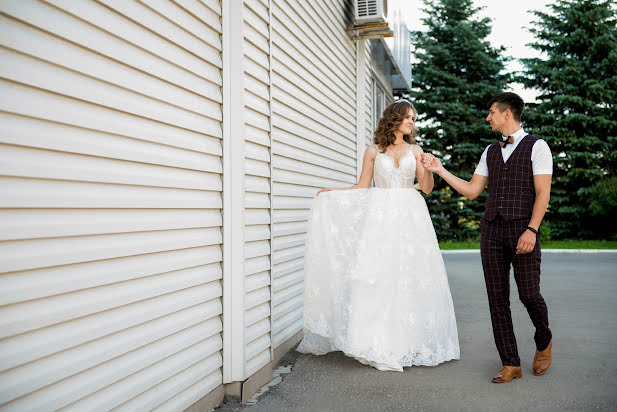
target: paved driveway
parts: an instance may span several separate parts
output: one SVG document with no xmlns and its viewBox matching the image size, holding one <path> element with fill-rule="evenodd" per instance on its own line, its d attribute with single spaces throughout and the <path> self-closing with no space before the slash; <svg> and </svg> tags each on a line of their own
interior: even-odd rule
<svg viewBox="0 0 617 412">
<path fill-rule="evenodd" d="M 532 376 L 531 367 L 534 353 L 533 328 L 526 311 L 519 300 L 513 279 L 511 305 L 523 368 L 523 378 L 507 384 L 492 384 L 489 378 L 501 368 L 493 341 L 479 254 L 444 255 L 457 317 L 462 359 L 433 367 L 407 367 L 403 373 L 377 371 L 337 352 L 322 357 L 291 353 L 286 359 L 293 364 L 293 369 L 279 385 L 260 397 L 258 403 L 251 407 L 232 405 L 220 410 L 283 411 L 327 411 L 488 410 L 617 410 L 617 254 L 547 254 L 543 256 L 542 292 L 548 304 L 550 324 L 554 335 L 553 366 L 543 377 Z"/>
</svg>

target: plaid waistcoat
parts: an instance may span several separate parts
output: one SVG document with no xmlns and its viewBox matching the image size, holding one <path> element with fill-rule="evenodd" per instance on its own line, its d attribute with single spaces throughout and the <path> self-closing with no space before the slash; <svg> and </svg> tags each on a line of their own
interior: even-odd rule
<svg viewBox="0 0 617 412">
<path fill-rule="evenodd" d="M 513 220 L 531 217 L 535 196 L 535 191 L 531 158 L 532 148 L 538 138 L 532 135 L 526 135 L 520 142 L 508 160 L 504 164 L 500 145 L 496 143 L 490 146 L 487 153 L 487 164 L 489 172 L 489 194 L 484 215 L 485 219 L 492 221 L 498 214 L 502 216 L 504 220 Z"/>
</svg>

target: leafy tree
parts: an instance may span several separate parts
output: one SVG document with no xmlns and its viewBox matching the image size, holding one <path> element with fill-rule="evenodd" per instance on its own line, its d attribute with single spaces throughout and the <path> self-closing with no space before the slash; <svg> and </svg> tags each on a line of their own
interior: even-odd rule
<svg viewBox="0 0 617 412">
<path fill-rule="evenodd" d="M 551 7 L 551 13 L 534 12 L 539 19 L 531 30 L 536 39 L 530 46 L 543 53 L 541 58 L 522 59 L 526 69 L 521 79 L 524 84 L 539 91 L 538 104 L 531 105 L 526 112 L 527 125 L 531 132 L 547 141 L 554 155 L 554 175 L 551 199 L 547 219 L 553 238 L 587 238 L 610 237 L 615 225 L 602 224 L 599 216 L 606 215 L 602 211 L 615 210 L 614 182 L 610 185 L 597 185 L 600 181 L 614 177 L 617 164 L 617 35 L 615 2 L 603 0 L 557 0 Z"/>
<path fill-rule="evenodd" d="M 417 63 L 413 66 L 413 87 L 412 96 L 419 113 L 419 121 L 422 125 L 418 140 L 425 150 L 440 156 L 444 166 L 457 175 L 465 179 L 470 179 L 485 147 L 499 138 L 491 130 L 485 121 L 487 113 L 486 105 L 490 98 L 504 90 L 512 77 L 504 72 L 504 65 L 507 60 L 502 54 L 505 48 L 493 48 L 486 39 L 491 31 L 489 18 L 480 19 L 475 16 L 480 9 L 473 6 L 472 0 L 425 0 L 427 32 L 412 32 Z M 436 178 L 435 191 L 427 199 L 439 240 L 472 238 L 478 236 L 478 227 L 484 208 L 486 194 L 471 202 L 453 190 L 441 178 Z"/>
</svg>

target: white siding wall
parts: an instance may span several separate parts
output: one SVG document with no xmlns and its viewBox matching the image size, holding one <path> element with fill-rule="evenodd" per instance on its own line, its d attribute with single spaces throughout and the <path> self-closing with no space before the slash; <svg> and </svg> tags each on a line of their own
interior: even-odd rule
<svg viewBox="0 0 617 412">
<path fill-rule="evenodd" d="M 352 10 L 346 10 L 348 1 L 309 2 L 298 0 L 275 0 L 272 6 L 272 75 L 273 95 L 272 110 L 273 192 L 272 290 L 273 346 L 277 347 L 302 329 L 303 259 L 308 215 L 311 201 L 318 189 L 323 187 L 353 185 L 356 177 L 356 123 L 355 43 L 344 30 Z"/>
<path fill-rule="evenodd" d="M 229 52 L 222 56 L 222 0 L 75 1 L 25 0 L 0 2 L 0 235 L 0 409 L 146 410 L 150 409 L 183 410 L 222 384 L 223 168 L 225 164 L 225 257 L 225 382 L 243 381 L 272 360 L 274 350 L 302 329 L 304 247 L 310 203 L 319 188 L 354 185 L 364 144 L 372 144 L 373 97 L 370 41 L 355 43 L 345 30 L 354 13 L 350 1 L 258 0 L 225 0 Z M 357 44 L 364 48 L 364 56 L 356 55 Z"/>
<path fill-rule="evenodd" d="M 245 139 L 245 310 L 245 373 L 247 377 L 271 361 L 270 279 L 271 253 L 270 236 L 270 128 L 269 21 L 268 0 L 245 0 L 243 12 L 244 58 L 243 65 L 244 69 Z"/>
<path fill-rule="evenodd" d="M 0 257 L 0 405 L 7 410 L 53 409 L 102 410 L 116 407 L 127 410 L 167 409 L 181 411 L 221 384 L 221 206 L 221 34 L 219 0 L 193 0 L 133 2 L 107 0 L 74 2 L 21 0 L 0 3 L 0 123 Z"/>
<path fill-rule="evenodd" d="M 373 125 L 373 100 L 372 79 L 371 60 L 372 62 L 370 41 L 366 40 L 365 42 L 365 71 L 364 76 L 365 82 L 363 86 L 365 94 L 365 111 L 364 118 L 365 120 L 366 146 L 373 144 L 373 135 L 376 125 Z"/>
</svg>

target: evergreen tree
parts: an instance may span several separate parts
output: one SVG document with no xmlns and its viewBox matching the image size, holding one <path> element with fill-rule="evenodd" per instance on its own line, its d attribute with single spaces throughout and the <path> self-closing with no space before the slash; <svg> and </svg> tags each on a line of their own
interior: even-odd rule
<svg viewBox="0 0 617 412">
<path fill-rule="evenodd" d="M 611 185 L 598 184 L 603 180 L 614 178 L 617 164 L 617 33 L 614 1 L 598 0 L 557 0 L 551 7 L 551 13 L 534 12 L 539 19 L 532 30 L 536 40 L 530 45 L 543 53 L 543 58 L 523 59 L 526 70 L 521 81 L 526 85 L 540 91 L 539 103 L 528 108 L 526 118 L 531 132 L 547 141 L 553 153 L 554 159 L 553 185 L 547 219 L 553 238 L 594 238 L 615 236 L 614 225 L 607 225 L 607 218 L 615 219 L 598 210 L 615 210 L 615 205 L 604 204 L 602 208 L 597 207 L 599 199 L 609 202 L 616 197 L 604 195 Z"/>
<path fill-rule="evenodd" d="M 428 31 L 412 33 L 417 62 L 413 69 L 413 87 L 412 96 L 419 113 L 420 129 L 418 140 L 424 150 L 435 154 L 440 157 L 445 167 L 461 178 L 470 179 L 485 147 L 499 138 L 490 128 L 485 120 L 488 113 L 486 104 L 495 95 L 503 91 L 510 80 L 510 75 L 504 74 L 504 65 L 507 59 L 502 56 L 504 48 L 493 48 L 486 39 L 491 31 L 489 18 L 479 19 L 475 16 L 480 9 L 473 6 L 472 0 L 425 0 L 427 18 L 423 19 Z M 478 227 L 484 208 L 486 194 L 473 201 L 468 200 L 449 187 L 442 179 L 436 178 L 434 193 L 426 199 L 440 240 L 473 238 L 478 236 Z"/>
</svg>

